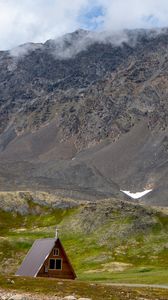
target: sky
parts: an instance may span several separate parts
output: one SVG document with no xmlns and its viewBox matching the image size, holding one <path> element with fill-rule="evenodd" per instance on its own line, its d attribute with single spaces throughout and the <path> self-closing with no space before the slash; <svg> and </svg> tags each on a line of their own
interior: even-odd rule
<svg viewBox="0 0 168 300">
<path fill-rule="evenodd" d="M 0 49 L 3 50 L 10 49 L 26 42 L 44 42 L 51 38 L 56 38 L 66 33 L 75 31 L 75 30 L 80 28 L 97 31 L 116 31 L 124 29 L 167 27 L 168 25 L 168 0 L 86 0 L 0 0 Z"/>
</svg>

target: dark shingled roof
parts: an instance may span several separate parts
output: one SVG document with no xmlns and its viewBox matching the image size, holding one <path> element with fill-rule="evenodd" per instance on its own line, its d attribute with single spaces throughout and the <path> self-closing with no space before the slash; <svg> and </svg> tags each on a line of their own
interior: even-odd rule
<svg viewBox="0 0 168 300">
<path fill-rule="evenodd" d="M 36 277 L 36 276 L 38 272 L 54 246 L 57 239 L 55 238 L 47 238 L 43 239 L 39 239 L 34 242 L 26 257 L 25 258 L 20 267 L 16 273 L 16 275 L 21 276 L 29 276 Z"/>
</svg>

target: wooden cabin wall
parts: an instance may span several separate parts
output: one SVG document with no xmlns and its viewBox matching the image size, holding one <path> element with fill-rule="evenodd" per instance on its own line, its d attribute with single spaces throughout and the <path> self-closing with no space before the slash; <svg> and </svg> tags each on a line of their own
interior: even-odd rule
<svg viewBox="0 0 168 300">
<path fill-rule="evenodd" d="M 75 277 L 70 265 L 69 264 L 69 263 L 59 242 L 56 242 L 55 246 L 52 250 L 50 254 L 44 263 L 37 275 L 37 277 L 49 277 L 67 279 L 75 279 Z M 62 270 L 50 270 L 49 267 L 49 260 L 52 259 L 58 259 L 61 258 L 62 260 Z M 59 254 L 58 256 L 54 256 L 53 254 L 53 250 L 54 248 L 58 248 L 59 250 Z M 45 268 L 48 267 L 48 272 L 45 272 Z"/>
</svg>

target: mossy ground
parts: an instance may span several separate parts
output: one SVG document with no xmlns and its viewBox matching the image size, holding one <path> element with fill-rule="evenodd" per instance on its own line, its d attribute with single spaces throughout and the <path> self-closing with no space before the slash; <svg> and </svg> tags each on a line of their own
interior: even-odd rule
<svg viewBox="0 0 168 300">
<path fill-rule="evenodd" d="M 160 212 L 148 210 L 149 209 L 131 206 L 122 210 L 116 209 L 114 203 L 109 208 L 109 203 L 99 204 L 99 209 L 87 205 L 76 208 L 68 209 L 53 209 L 45 207 L 41 207 L 38 214 L 30 215 L 22 215 L 15 213 L 0 211 L 0 272 L 6 276 L 10 276 L 14 274 L 35 239 L 47 237 L 53 237 L 55 232 L 55 225 L 59 225 L 60 231 L 61 239 L 78 276 L 78 280 L 82 280 L 83 284 L 88 281 L 101 282 L 126 283 L 168 284 L 168 216 Z M 6 277 L 1 277 L 1 285 L 3 286 Z M 104 206 L 108 207 L 105 211 L 106 218 L 104 220 Z M 19 289 L 19 278 L 17 280 Z M 141 226 L 137 224 L 141 221 Z"/>
<path fill-rule="evenodd" d="M 38 294 L 43 299 L 49 299 L 54 296 L 64 297 L 69 295 L 73 295 L 77 297 L 84 297 L 89 298 L 93 300 L 103 300 L 101 299 L 110 300 L 138 300 L 142 299 L 149 300 L 157 300 L 155 299 L 163 300 L 167 300 L 167 295 L 168 293 L 166 289 L 157 289 L 133 287 L 129 287 L 111 286 L 104 283 L 85 282 L 77 280 L 73 281 L 61 280 L 52 279 L 36 278 L 29 278 L 9 276 L 0 276 L 0 287 L 3 287 L 3 291 L 5 290 L 10 291 L 14 290 L 15 292 L 33 294 L 35 298 Z"/>
</svg>

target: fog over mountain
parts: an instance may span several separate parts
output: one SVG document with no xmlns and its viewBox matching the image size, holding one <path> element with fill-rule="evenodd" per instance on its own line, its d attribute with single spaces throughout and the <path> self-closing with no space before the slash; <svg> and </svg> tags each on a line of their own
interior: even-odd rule
<svg viewBox="0 0 168 300">
<path fill-rule="evenodd" d="M 9 51 L 0 51 L 0 190 L 51 190 L 62 195 L 72 195 L 77 198 L 92 199 L 111 197 L 129 199 L 119 190 L 129 190 L 133 192 L 140 192 L 147 189 L 152 189 L 151 193 L 136 201 L 142 201 L 148 204 L 168 206 L 167 194 L 168 190 L 167 182 L 168 176 L 168 106 L 167 102 L 168 66 L 168 29 L 146 30 L 141 29 L 135 30 L 106 31 L 101 33 L 79 30 L 53 40 L 48 40 L 44 43 L 29 43 L 16 47 Z"/>
<path fill-rule="evenodd" d="M 142 37 L 153 38 L 161 34 L 167 33 L 167 28 L 155 28 L 153 29 L 139 29 L 129 30 L 105 31 L 101 32 L 91 31 L 79 29 L 74 32 L 66 34 L 53 40 L 51 39 L 45 42 L 44 45 L 47 45 L 50 49 L 50 52 L 54 55 L 56 59 L 67 59 L 73 57 L 82 51 L 87 50 L 88 47 L 96 43 L 105 44 L 110 44 L 114 46 L 121 46 L 125 43 L 132 47 L 135 47 L 138 41 Z M 26 43 L 13 48 L 9 50 L 10 56 L 18 59 L 26 55 L 31 52 L 36 50 L 42 47 L 43 45 L 42 43 Z"/>
<path fill-rule="evenodd" d="M 68 0 L 61 1 L 57 0 L 35 0 L 37 1 L 29 0 L 14 0 L 1 0 L 0 5 L 0 49 L 3 50 L 11 49 L 29 41 L 36 43 L 44 42 L 50 38 L 55 39 L 69 32 L 72 32 L 80 28 L 97 31 L 120 31 L 124 29 L 146 28 L 146 29 L 168 27 L 168 4 L 166 0 L 140 0 L 142 1 L 129 0 L 125 1 L 121 0 L 96 0 L 92 1 L 86 0 L 75 0 L 72 2 Z"/>
</svg>

